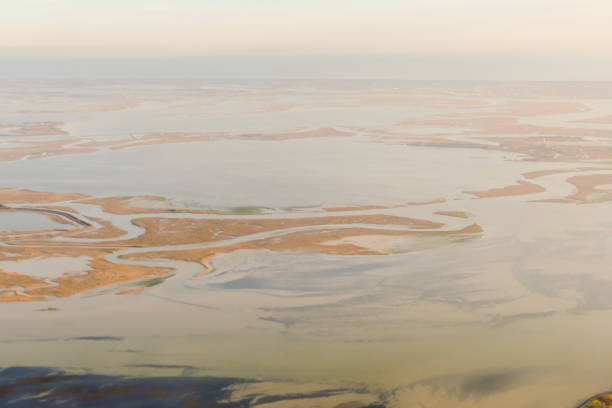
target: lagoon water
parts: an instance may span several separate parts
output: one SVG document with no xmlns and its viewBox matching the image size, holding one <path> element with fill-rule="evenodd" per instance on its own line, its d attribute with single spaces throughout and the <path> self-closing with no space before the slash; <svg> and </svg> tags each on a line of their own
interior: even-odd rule
<svg viewBox="0 0 612 408">
<path fill-rule="evenodd" d="M 462 191 L 514 183 L 519 165 L 503 159 L 512 155 L 495 152 L 485 153 L 475 150 L 462 151 L 378 144 L 365 140 L 348 140 L 324 138 L 275 142 L 223 141 L 147 146 L 141 148 L 102 152 L 86 155 L 52 157 L 41 161 L 18 161 L 2 164 L 12 177 L 2 182 L 9 187 L 23 187 L 60 192 L 78 192 L 100 196 L 152 194 L 216 207 L 253 206 L 285 207 L 330 204 L 365 205 L 431 201 L 449 195 L 460 195 Z M 539 169 L 541 164 L 519 167 Z"/>
<path fill-rule="evenodd" d="M 39 230 L 57 228 L 62 228 L 61 224 L 53 221 L 43 214 L 29 213 L 18 213 L 0 212 L 0 232 L 20 231 L 29 230 Z"/>
</svg>

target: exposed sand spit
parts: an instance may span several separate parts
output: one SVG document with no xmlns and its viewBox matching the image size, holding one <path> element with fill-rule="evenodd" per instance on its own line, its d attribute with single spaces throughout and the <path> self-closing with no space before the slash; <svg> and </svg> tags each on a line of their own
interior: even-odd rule
<svg viewBox="0 0 612 408">
<path fill-rule="evenodd" d="M 200 219 L 178 218 L 142 218 L 134 220 L 134 224 L 147 229 L 144 234 L 132 240 L 120 242 L 124 245 L 155 246 L 168 245 L 180 245 L 204 242 L 219 241 L 256 233 L 309 226 L 364 224 L 389 225 L 396 225 L 424 229 L 439 229 L 443 224 L 417 219 L 387 215 L 355 215 L 353 216 L 332 216 L 308 218 L 266 219 Z"/>
<path fill-rule="evenodd" d="M 484 192 L 466 191 L 465 193 L 471 194 L 476 196 L 479 198 L 486 198 L 497 197 L 532 194 L 539 193 L 546 191 L 544 187 L 538 185 L 527 181 L 519 180 L 517 185 L 511 185 L 499 188 L 495 188 Z"/>
<path fill-rule="evenodd" d="M 0 270 L 0 301 L 23 301 L 40 300 L 48 296 L 66 297 L 83 291 L 152 276 L 168 275 L 169 269 L 118 264 L 110 262 L 105 258 L 115 250 L 110 249 L 76 248 L 62 247 L 43 248 L 9 247 L 4 250 L 17 257 L 4 258 L 13 261 L 40 258 L 74 257 L 88 257 L 90 266 L 81 274 L 64 274 L 58 277 L 51 277 L 47 279 L 33 277 L 27 274 L 15 273 Z M 43 276 L 45 271 L 39 271 Z M 41 263 L 41 268 L 45 267 Z"/>
<path fill-rule="evenodd" d="M 575 186 L 578 191 L 574 194 L 568 197 L 568 198 L 581 201 L 585 203 L 591 202 L 606 201 L 612 200 L 612 188 L 601 189 L 597 187 L 612 185 L 612 174 L 595 174 L 593 175 L 583 175 L 571 177 L 566 181 Z"/>
<path fill-rule="evenodd" d="M 69 194 L 61 193 L 43 192 L 26 189 L 4 189 L 0 191 L 0 204 L 41 204 L 74 200 L 90 197 L 83 194 Z"/>
<path fill-rule="evenodd" d="M 356 242 L 351 242 L 348 238 L 361 236 L 372 237 L 380 236 L 443 237 L 478 234 L 484 231 L 477 223 L 458 230 L 442 231 L 409 231 L 352 227 L 331 229 L 301 231 L 273 237 L 211 248 L 191 249 L 186 250 L 146 252 L 128 255 L 128 259 L 167 259 L 191 261 L 206 264 L 218 253 L 227 253 L 245 249 L 261 249 L 273 251 L 303 251 L 347 255 L 382 255 L 387 254 L 388 250 L 374 249 L 363 246 Z"/>
</svg>

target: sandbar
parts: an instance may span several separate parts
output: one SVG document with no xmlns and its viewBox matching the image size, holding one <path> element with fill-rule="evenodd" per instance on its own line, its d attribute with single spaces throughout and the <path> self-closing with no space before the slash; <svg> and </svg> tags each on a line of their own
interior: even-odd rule
<svg viewBox="0 0 612 408">
<path fill-rule="evenodd" d="M 612 184 L 612 174 L 595 174 L 593 175 L 581 175 L 568 178 L 567 181 L 575 186 L 578 191 L 567 198 L 571 199 L 578 200 L 584 203 L 604 201 L 608 201 L 612 200 L 612 189 L 601 189 L 596 187 L 603 186 Z"/>
<path fill-rule="evenodd" d="M 547 190 L 544 187 L 524 180 L 519 180 L 518 184 L 506 186 L 504 187 L 491 189 L 487 191 L 481 192 L 469 191 L 465 191 L 465 193 L 474 195 L 479 198 L 486 198 L 532 194 L 544 192 Z"/>
</svg>

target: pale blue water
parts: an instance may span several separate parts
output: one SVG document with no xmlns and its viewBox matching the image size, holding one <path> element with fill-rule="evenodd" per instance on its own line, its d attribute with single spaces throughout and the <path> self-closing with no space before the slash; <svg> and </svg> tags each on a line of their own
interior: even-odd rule
<svg viewBox="0 0 612 408">
<path fill-rule="evenodd" d="M 48 159 L 0 163 L 0 168 L 11 177 L 0 181 L 0 185 L 63 192 L 78 192 L 102 196 L 151 194 L 192 201 L 211 206 L 243 206 L 258 205 L 275 207 L 332 204 L 395 204 L 416 201 L 427 201 L 451 195 L 460 195 L 463 190 L 514 183 L 519 163 L 503 160 L 508 154 L 470 150 L 439 149 L 375 143 L 362 139 L 327 138 L 274 142 L 225 141 L 160 145 L 83 155 L 53 157 Z"/>
</svg>

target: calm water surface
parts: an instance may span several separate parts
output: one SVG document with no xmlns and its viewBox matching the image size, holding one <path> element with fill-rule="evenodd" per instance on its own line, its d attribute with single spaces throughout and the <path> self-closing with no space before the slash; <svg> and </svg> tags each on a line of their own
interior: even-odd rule
<svg viewBox="0 0 612 408">
<path fill-rule="evenodd" d="M 0 303 L 0 366 L 41 366 L 109 375 L 154 376 L 206 376 L 364 387 L 394 397 L 388 400 L 400 407 L 500 407 L 573 406 L 586 396 L 611 388 L 612 284 L 609 267 L 612 263 L 612 214 L 607 203 L 588 205 L 535 203 L 531 200 L 563 196 L 574 191 L 561 174 L 540 179 L 549 191 L 536 195 L 476 200 L 464 192 L 513 184 L 526 171 L 574 166 L 520 161 L 519 155 L 485 150 L 420 147 L 375 143 L 364 136 L 350 139 L 327 138 L 272 142 L 234 141 L 161 145 L 83 155 L 0 163 L 1 185 L 59 192 L 78 192 L 101 196 L 152 194 L 205 207 L 264 206 L 280 208 L 289 206 L 395 204 L 446 198 L 446 203 L 385 210 L 390 214 L 441 220 L 455 227 L 477 222 L 486 232 L 467 239 L 446 238 L 396 239 L 393 254 L 384 256 L 349 256 L 294 252 L 242 251 L 214 257 L 212 273 L 195 279 L 202 266 L 190 263 L 173 263 L 178 272 L 163 283 L 135 296 L 116 296 L 117 288 L 106 288 L 48 302 Z M 89 114 L 45 114 L 51 118 L 68 118 L 70 132 L 85 137 L 103 137 L 152 131 L 199 131 L 260 132 L 285 130 L 298 126 L 388 125 L 429 111 L 407 107 L 309 108 L 295 112 L 253 113 L 260 103 L 234 100 L 173 113 L 163 103 L 152 101 L 125 112 Z M 38 214 L 0 214 L 0 230 L 49 227 Z M 443 209 L 466 211 L 471 219 L 457 220 L 432 214 Z M 286 102 L 320 103 L 320 94 L 307 98 L 285 97 Z M 40 313 L 40 307 L 58 308 L 58 312 Z M 132 217 L 117 216 L 118 222 L 129 223 Z M 169 265 L 168 260 L 150 264 Z M 78 208 L 87 215 L 87 205 Z"/>
</svg>

